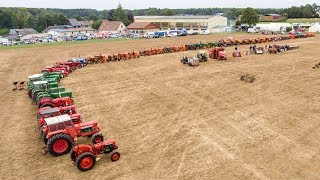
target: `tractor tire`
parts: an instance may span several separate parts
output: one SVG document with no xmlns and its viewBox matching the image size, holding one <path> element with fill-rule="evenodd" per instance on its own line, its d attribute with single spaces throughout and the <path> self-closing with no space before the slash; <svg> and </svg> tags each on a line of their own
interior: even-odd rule
<svg viewBox="0 0 320 180">
<path fill-rule="evenodd" d="M 100 133 L 96 133 L 92 135 L 94 136 L 91 137 L 91 141 L 93 144 L 97 144 L 98 143 L 103 142 L 104 138 L 102 134 Z"/>
<path fill-rule="evenodd" d="M 48 140 L 45 134 L 42 130 L 41 128 L 40 130 L 40 136 L 44 143 L 45 144 L 49 143 L 48 142 Z"/>
<path fill-rule="evenodd" d="M 73 149 L 72 150 L 70 154 L 70 158 L 74 163 L 76 160 L 76 155 Z"/>
<path fill-rule="evenodd" d="M 39 109 L 45 107 L 49 107 L 54 108 L 55 107 L 53 103 L 46 103 L 42 104 L 39 104 Z"/>
<path fill-rule="evenodd" d="M 28 95 L 31 99 L 32 97 L 32 91 L 33 89 L 29 90 L 28 91 Z"/>
<path fill-rule="evenodd" d="M 111 155 L 111 159 L 112 161 L 116 161 L 120 159 L 120 153 L 118 152 L 113 152 Z"/>
<path fill-rule="evenodd" d="M 34 94 L 33 92 L 31 99 L 32 97 L 33 102 L 36 102 L 37 98 L 37 96 L 39 92 L 35 92 Z"/>
<path fill-rule="evenodd" d="M 87 171 L 93 168 L 96 162 L 96 158 L 95 157 L 92 153 L 88 152 L 81 154 L 76 160 L 76 164 L 78 169 L 82 171 Z"/>
<path fill-rule="evenodd" d="M 49 153 L 53 155 L 54 156 L 60 156 L 66 154 L 70 152 L 72 147 L 72 140 L 70 136 L 66 134 L 57 134 L 53 136 L 48 140 L 47 146 Z"/>
</svg>

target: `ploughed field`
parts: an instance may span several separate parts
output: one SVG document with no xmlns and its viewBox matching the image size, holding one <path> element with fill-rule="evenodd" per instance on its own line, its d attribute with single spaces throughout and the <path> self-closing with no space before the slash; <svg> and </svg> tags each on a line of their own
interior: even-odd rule
<svg viewBox="0 0 320 180">
<path fill-rule="evenodd" d="M 240 37 L 261 36 L 245 34 L 223 34 L 217 35 L 184 37 L 161 39 L 92 43 L 8 50 L 0 50 L 1 120 L 0 143 L 0 179 L 15 179 L 19 177 L 24 179 L 85 178 L 107 179 L 111 178 L 130 179 L 182 179 L 186 178 L 201 179 L 227 179 L 232 178 L 251 179 L 317 179 L 320 175 L 320 79 L 320 69 L 311 69 L 315 64 L 320 62 L 320 37 L 282 41 L 270 44 L 293 45 L 301 45 L 300 49 L 277 54 L 252 55 L 241 58 L 231 58 L 233 47 L 227 48 L 228 61 L 211 60 L 196 67 L 180 64 L 180 58 L 184 55 L 195 56 L 197 52 L 191 51 L 145 57 L 132 60 L 91 65 L 76 71 L 62 81 L 62 85 L 73 91 L 77 111 L 83 114 L 86 121 L 97 120 L 104 136 L 116 139 L 122 156 L 118 162 L 111 162 L 110 157 L 103 154 L 94 168 L 88 172 L 81 172 L 73 165 L 68 155 L 60 157 L 54 157 L 49 154 L 43 155 L 41 151 L 44 145 L 39 136 L 36 118 L 36 109 L 25 92 L 12 92 L 11 83 L 16 80 L 26 80 L 27 76 L 36 73 L 46 66 L 78 55 L 85 56 L 100 53 L 113 53 L 174 45 L 182 45 L 197 42 L 215 41 L 227 36 Z M 240 81 L 240 75 L 247 73 L 256 76 L 256 81 L 251 84 Z M 89 143 L 89 139 L 79 137 L 79 143 Z M 249 46 L 238 46 L 241 52 L 247 51 Z"/>
</svg>

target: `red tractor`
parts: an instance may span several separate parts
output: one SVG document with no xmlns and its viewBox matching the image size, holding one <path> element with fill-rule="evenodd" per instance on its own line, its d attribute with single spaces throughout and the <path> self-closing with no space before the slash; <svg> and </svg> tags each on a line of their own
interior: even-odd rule
<svg viewBox="0 0 320 180">
<path fill-rule="evenodd" d="M 98 126 L 96 121 L 82 123 L 78 124 L 74 124 L 71 119 L 69 115 L 60 115 L 62 116 L 51 117 L 45 119 L 45 124 L 41 130 L 43 141 L 46 142 L 48 152 L 54 156 L 60 156 L 68 153 L 71 151 L 73 144 L 75 138 L 82 137 L 92 137 L 92 143 L 94 144 L 99 143 L 103 141 L 103 135 L 97 132 L 101 131 Z"/>
<path fill-rule="evenodd" d="M 96 157 L 101 154 L 107 154 L 112 153 L 111 156 L 111 160 L 113 161 L 117 161 L 120 157 L 120 153 L 114 150 L 118 150 L 118 146 L 116 145 L 116 141 L 112 139 L 108 139 L 108 140 L 95 144 L 87 145 L 78 145 L 74 147 L 70 155 L 71 159 L 75 164 L 79 170 L 83 171 L 87 171 L 93 168 L 96 162 Z"/>
<path fill-rule="evenodd" d="M 51 114 L 56 114 L 58 113 L 63 114 L 67 114 L 71 115 L 72 114 L 76 114 L 75 105 L 71 105 L 71 106 L 60 107 L 56 107 L 54 108 L 48 107 L 40 108 L 37 112 L 37 119 L 49 117 L 52 117 Z"/>
<path fill-rule="evenodd" d="M 207 49 L 209 52 L 209 57 L 213 59 L 224 60 L 228 59 L 226 57 L 226 52 L 225 52 L 223 47 L 216 47 L 211 49 Z"/>
<path fill-rule="evenodd" d="M 47 114 L 46 117 L 41 117 L 43 118 L 38 119 L 38 125 L 40 129 L 41 131 L 41 129 L 45 124 L 46 123 L 45 119 L 50 117 L 54 117 L 62 115 L 59 111 L 51 114 Z M 77 113 L 75 114 L 70 114 L 68 115 L 71 119 L 73 123 L 74 124 L 78 124 L 82 123 L 82 118 L 81 114 Z"/>
<path fill-rule="evenodd" d="M 62 98 L 50 99 L 52 98 L 47 98 L 41 99 L 41 100 L 38 105 L 38 108 L 49 107 L 63 107 L 73 105 L 73 100 L 69 97 L 60 97 Z"/>
</svg>

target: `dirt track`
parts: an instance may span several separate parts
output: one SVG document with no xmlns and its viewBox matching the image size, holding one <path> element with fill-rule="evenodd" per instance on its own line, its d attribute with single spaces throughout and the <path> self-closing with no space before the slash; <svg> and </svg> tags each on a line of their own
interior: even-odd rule
<svg viewBox="0 0 320 180">
<path fill-rule="evenodd" d="M 67 78 L 62 80 L 62 84 L 73 91 L 78 111 L 84 114 L 86 121 L 97 119 L 104 135 L 117 140 L 122 157 L 118 162 L 112 163 L 108 156 L 103 156 L 91 172 L 82 173 L 72 165 L 68 155 L 57 158 L 41 154 L 42 143 L 36 126 L 35 107 L 28 98 L 25 92 L 12 92 L 10 84 L 15 80 L 26 80 L 27 76 L 38 71 L 43 67 L 79 54 L 86 55 L 101 52 L 115 52 L 129 50 L 138 50 L 148 47 L 162 47 L 168 45 L 179 45 L 199 41 L 212 41 L 229 35 L 183 37 L 174 39 L 126 41 L 107 43 L 99 43 L 54 47 L 23 49 L 0 51 L 1 102 L 0 161 L 0 179 L 15 179 L 19 177 L 25 179 L 77 179 L 81 178 L 110 179 L 118 178 L 125 179 L 248 179 L 316 179 L 320 177 L 320 117 L 320 79 L 320 70 L 310 68 L 320 60 L 316 53 L 320 51 L 320 37 L 279 42 L 276 44 L 297 44 L 303 46 L 299 49 L 275 55 L 253 55 L 237 59 L 231 58 L 227 61 L 210 61 L 197 67 L 189 67 L 178 62 L 183 53 L 193 57 L 197 52 L 187 52 L 161 55 L 120 62 L 92 65 L 76 71 Z M 250 84 L 240 81 L 240 74 L 249 73 L 257 77 L 256 83 Z M 248 46 L 240 46 L 240 51 L 246 50 Z M 88 139 L 83 139 L 81 143 L 89 143 Z M 229 58 L 232 48 L 227 48 Z"/>
</svg>

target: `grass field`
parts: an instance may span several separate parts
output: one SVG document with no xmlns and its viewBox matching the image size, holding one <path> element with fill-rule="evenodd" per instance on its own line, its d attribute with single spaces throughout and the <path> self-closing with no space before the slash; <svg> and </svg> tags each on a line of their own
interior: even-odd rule
<svg viewBox="0 0 320 180">
<path fill-rule="evenodd" d="M 320 135 L 319 106 L 320 70 L 310 68 L 320 61 L 316 52 L 320 52 L 319 37 L 278 42 L 278 44 L 301 45 L 300 49 L 278 54 L 250 55 L 238 59 L 230 57 L 233 47 L 227 47 L 228 61 L 209 61 L 197 67 L 192 67 L 179 63 L 182 55 L 195 56 L 197 51 L 192 51 L 146 57 L 133 60 L 91 65 L 76 71 L 61 81 L 62 85 L 73 91 L 77 110 L 84 115 L 86 121 L 97 120 L 105 137 L 116 139 L 122 156 L 118 162 L 111 162 L 109 156 L 102 155 L 95 168 L 88 172 L 80 172 L 71 162 L 69 155 L 54 157 L 48 154 L 41 155 L 43 144 L 37 128 L 36 109 L 25 92 L 12 92 L 11 83 L 16 80 L 25 80 L 28 75 L 38 72 L 45 66 L 80 55 L 93 55 L 100 52 L 109 53 L 185 44 L 192 42 L 201 42 L 214 41 L 223 38 L 226 34 L 217 34 L 208 36 L 194 36 L 162 39 L 117 41 L 109 42 L 91 42 L 61 46 L 39 47 L 16 49 L 5 49 L 0 52 L 0 80 L 2 98 L 0 102 L 2 126 L 0 133 L 0 179 L 151 179 L 318 179 L 320 175 Z M 256 75 L 257 81 L 251 84 L 240 81 L 240 75 L 246 73 Z M 260 35 L 254 34 L 233 34 L 234 37 L 255 37 Z M 245 52 L 249 46 L 238 46 L 240 51 Z M 79 143 L 89 143 L 89 139 L 79 139 Z"/>
</svg>

